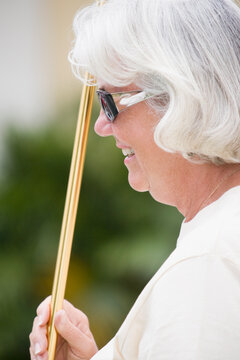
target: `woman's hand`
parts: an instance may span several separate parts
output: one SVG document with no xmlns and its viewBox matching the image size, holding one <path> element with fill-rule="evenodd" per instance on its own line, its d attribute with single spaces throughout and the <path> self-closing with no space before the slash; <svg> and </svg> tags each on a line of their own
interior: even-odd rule
<svg viewBox="0 0 240 360">
<path fill-rule="evenodd" d="M 58 338 L 57 342 L 55 360 L 89 360 L 98 350 L 92 334 L 89 328 L 89 324 L 87 316 L 64 299 L 63 310 L 57 311 L 54 321 L 54 323 L 58 333 Z M 32 331 L 30 335 L 30 350 L 31 360 L 48 360 L 47 345 L 47 324 L 49 320 L 51 297 L 48 297 L 40 304 L 37 310 L 37 316 L 34 320 Z"/>
</svg>

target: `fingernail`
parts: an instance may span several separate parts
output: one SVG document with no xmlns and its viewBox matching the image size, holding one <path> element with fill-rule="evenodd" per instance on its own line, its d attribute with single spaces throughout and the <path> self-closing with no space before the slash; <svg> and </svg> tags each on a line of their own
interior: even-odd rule
<svg viewBox="0 0 240 360">
<path fill-rule="evenodd" d="M 41 326 L 43 324 L 43 320 L 41 315 L 39 315 L 38 318 L 38 326 Z"/>
<path fill-rule="evenodd" d="M 34 351 L 35 355 L 37 355 L 41 352 L 41 348 L 39 343 L 36 343 L 35 346 Z"/>
</svg>

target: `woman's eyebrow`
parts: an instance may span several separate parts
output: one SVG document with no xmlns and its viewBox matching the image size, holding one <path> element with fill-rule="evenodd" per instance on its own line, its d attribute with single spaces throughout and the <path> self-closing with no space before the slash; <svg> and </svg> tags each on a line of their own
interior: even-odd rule
<svg viewBox="0 0 240 360">
<path fill-rule="evenodd" d="M 104 86 L 100 86 L 99 89 L 100 90 L 106 91 L 110 93 L 114 93 L 117 92 L 115 93 L 121 92 L 121 88 L 115 87 L 110 87 L 112 86 L 107 87 L 107 88 L 106 90 L 106 86 L 102 85 Z"/>
</svg>

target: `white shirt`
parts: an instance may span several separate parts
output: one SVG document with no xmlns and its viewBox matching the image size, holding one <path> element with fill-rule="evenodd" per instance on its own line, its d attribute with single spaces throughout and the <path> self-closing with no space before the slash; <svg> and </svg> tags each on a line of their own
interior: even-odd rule
<svg viewBox="0 0 240 360">
<path fill-rule="evenodd" d="M 240 360 L 240 186 L 228 190 L 222 197 L 202 210 L 189 222 L 182 225 L 176 248 L 143 290 L 114 338 L 91 359 L 96 360 Z"/>
</svg>

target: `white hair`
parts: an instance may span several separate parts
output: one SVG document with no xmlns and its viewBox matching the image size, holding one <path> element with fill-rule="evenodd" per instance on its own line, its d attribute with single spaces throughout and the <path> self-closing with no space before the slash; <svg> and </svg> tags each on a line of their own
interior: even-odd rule
<svg viewBox="0 0 240 360">
<path fill-rule="evenodd" d="M 159 115 L 160 120 L 154 131 L 154 138 L 157 144 L 166 151 L 181 153 L 185 157 L 192 160 L 210 161 L 216 164 L 240 162 L 240 8 L 231 0 L 108 0 L 101 8 L 95 4 L 80 11 L 74 19 L 75 43 L 69 57 L 76 75 L 84 81 L 84 74 L 86 70 L 95 76 L 114 86 L 121 87 L 134 83 L 146 92 L 158 95 L 151 104 Z M 165 112 L 163 116 L 163 105 Z"/>
</svg>

